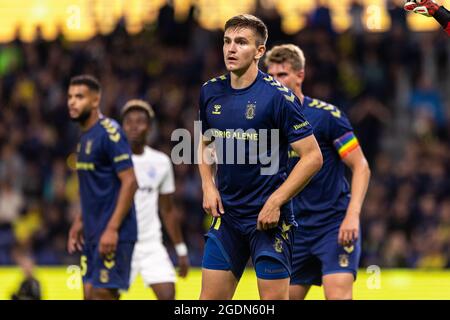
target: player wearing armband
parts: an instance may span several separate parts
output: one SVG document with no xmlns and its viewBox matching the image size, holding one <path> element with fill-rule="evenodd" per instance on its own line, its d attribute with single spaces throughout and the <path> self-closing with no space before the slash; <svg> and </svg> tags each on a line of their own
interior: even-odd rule
<svg viewBox="0 0 450 320">
<path fill-rule="evenodd" d="M 331 104 L 303 95 L 301 87 L 305 74 L 305 59 L 300 47 L 290 44 L 273 47 L 267 54 L 265 61 L 269 73 L 280 82 L 293 91 L 303 104 L 303 112 L 312 126 L 323 156 L 324 162 L 322 168 L 312 179 L 302 192 L 293 199 L 296 220 L 299 228 L 295 231 L 290 295 L 290 299 L 304 299 L 311 285 L 323 284 L 326 299 L 352 299 L 352 284 L 356 277 L 361 248 L 359 216 L 368 185 L 370 174 L 369 168 L 350 123 L 343 112 Z M 293 168 L 301 158 L 295 151 L 291 150 L 289 156 L 289 167 Z M 351 189 L 345 177 L 345 166 L 349 167 L 353 173 Z"/>
</svg>

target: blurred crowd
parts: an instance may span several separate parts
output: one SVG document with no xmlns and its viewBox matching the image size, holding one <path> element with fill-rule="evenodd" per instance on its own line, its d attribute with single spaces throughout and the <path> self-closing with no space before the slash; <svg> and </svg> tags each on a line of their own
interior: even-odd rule
<svg viewBox="0 0 450 320">
<path fill-rule="evenodd" d="M 76 264 L 79 256 L 69 256 L 66 251 L 67 233 L 74 215 L 79 209 L 76 174 L 74 170 L 74 153 L 79 131 L 67 116 L 66 91 L 70 76 L 86 73 L 98 76 L 103 87 L 102 113 L 117 119 L 121 108 L 129 98 L 144 98 L 152 104 L 157 115 L 151 141 L 152 146 L 170 155 L 173 144 L 170 133 L 177 128 L 185 128 L 193 132 L 193 122 L 197 119 L 199 87 L 208 79 L 225 73 L 222 56 L 222 30 L 208 31 L 196 24 L 194 7 L 185 22 L 175 22 L 173 8 L 166 6 L 161 9 L 157 22 L 147 26 L 139 34 L 127 35 L 122 20 L 112 34 L 97 36 L 86 42 L 74 43 L 66 41 L 62 35 L 47 43 L 38 36 L 31 44 L 18 40 L 0 46 L 0 265 L 17 263 L 17 256 L 30 253 L 39 265 Z M 306 62 L 305 94 L 336 104 L 349 115 L 372 170 L 372 179 L 361 217 L 363 242 L 362 267 L 374 264 L 384 267 L 427 268 L 450 268 L 450 111 L 450 43 L 444 32 L 414 33 L 408 29 L 402 8 L 393 6 L 389 10 L 393 24 L 389 32 L 367 34 L 361 23 L 362 8 L 355 3 L 351 9 L 353 26 L 343 34 L 333 31 L 328 8 L 320 7 L 308 17 L 307 27 L 293 35 L 284 34 L 281 27 L 281 18 L 275 10 L 257 9 L 255 13 L 267 23 L 269 30 L 268 47 L 285 42 L 297 43 L 305 52 Z M 195 165 L 175 165 L 177 210 L 183 220 L 183 230 L 193 265 L 200 265 L 204 241 L 203 235 L 209 224 L 201 205 L 202 196 L 200 179 Z M 173 258 L 173 248 L 169 246 Z"/>
</svg>

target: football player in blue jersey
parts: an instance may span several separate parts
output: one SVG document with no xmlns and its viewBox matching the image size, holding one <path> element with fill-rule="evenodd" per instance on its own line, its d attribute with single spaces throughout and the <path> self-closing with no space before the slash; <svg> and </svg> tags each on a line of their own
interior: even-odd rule
<svg viewBox="0 0 450 320">
<path fill-rule="evenodd" d="M 326 299 L 352 299 L 353 282 L 356 278 L 361 248 L 360 225 L 359 218 L 370 177 L 370 172 L 368 164 L 349 121 L 343 112 L 331 104 L 303 95 L 302 86 L 305 75 L 305 59 L 300 47 L 290 44 L 273 47 L 267 54 L 265 61 L 269 74 L 294 92 L 303 103 L 303 112 L 312 126 L 324 159 L 323 166 L 301 193 L 293 199 L 294 209 L 298 226 L 295 235 L 290 294 L 290 299 L 304 299 L 311 285 L 323 284 Z M 293 168 L 301 158 L 294 150 L 289 153 L 289 167 Z M 352 170 L 351 188 L 345 177 L 345 165 Z"/>
<path fill-rule="evenodd" d="M 76 218 L 69 233 L 68 244 L 68 251 L 72 253 L 78 250 L 82 251 L 81 265 L 84 287 L 84 298 L 88 300 L 93 299 L 103 300 L 116 299 L 120 297 L 119 289 L 126 290 L 129 286 L 131 261 L 134 245 L 137 239 L 137 224 L 133 201 L 134 194 L 138 188 L 131 157 L 131 150 L 126 138 L 117 122 L 102 115 L 99 110 L 101 95 L 101 88 L 97 79 L 88 75 L 80 75 L 71 79 L 68 91 L 68 108 L 71 119 L 79 123 L 82 132 L 77 149 L 77 160 L 76 167 L 78 176 L 81 205 L 81 213 Z"/>
<path fill-rule="evenodd" d="M 201 89 L 199 104 L 199 114 L 202 125 L 202 135 L 199 147 L 199 169 L 202 181 L 203 195 L 203 209 L 214 218 L 207 235 L 202 265 L 202 285 L 200 299 L 231 299 L 246 265 L 250 257 L 255 268 L 260 299 L 288 299 L 292 252 L 292 226 L 296 226 L 290 199 L 303 188 L 322 165 L 322 156 L 311 127 L 300 111 L 300 103 L 293 93 L 271 77 L 258 69 L 258 63 L 264 54 L 267 37 L 267 27 L 259 18 L 246 14 L 233 17 L 225 23 L 223 53 L 228 74 L 214 78 L 205 83 Z M 290 145 L 302 158 L 288 176 L 287 171 L 288 151 Z M 216 159 L 216 174 L 210 156 L 212 150 Z"/>
</svg>

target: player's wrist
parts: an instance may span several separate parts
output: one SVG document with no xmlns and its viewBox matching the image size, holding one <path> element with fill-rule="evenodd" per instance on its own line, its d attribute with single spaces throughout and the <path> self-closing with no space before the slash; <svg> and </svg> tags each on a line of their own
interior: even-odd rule
<svg viewBox="0 0 450 320">
<path fill-rule="evenodd" d="M 203 182 L 202 185 L 202 189 L 204 192 L 207 191 L 211 190 L 215 188 L 215 185 L 213 181 L 209 181 L 207 182 Z"/>
<path fill-rule="evenodd" d="M 83 224 L 82 215 L 80 214 L 78 214 L 73 221 L 73 225 L 81 225 Z"/>
<path fill-rule="evenodd" d="M 285 200 L 283 196 L 276 192 L 270 196 L 269 201 L 273 203 L 275 206 L 280 207 L 286 202 L 288 201 L 286 200 Z"/>
<path fill-rule="evenodd" d="M 105 231 L 118 232 L 119 228 L 117 225 L 112 224 L 108 224 L 105 230 Z"/>
<path fill-rule="evenodd" d="M 358 218 L 359 220 L 360 214 L 360 210 L 349 208 L 347 211 L 346 216 L 354 218 Z"/>
<path fill-rule="evenodd" d="M 183 242 L 177 244 L 176 243 L 174 247 L 178 257 L 183 257 L 188 255 L 188 249 L 185 243 Z"/>
<path fill-rule="evenodd" d="M 441 6 L 440 6 L 433 16 L 436 20 L 440 24 L 445 28 L 447 25 L 450 19 L 450 11 L 448 11 L 445 7 Z"/>
</svg>

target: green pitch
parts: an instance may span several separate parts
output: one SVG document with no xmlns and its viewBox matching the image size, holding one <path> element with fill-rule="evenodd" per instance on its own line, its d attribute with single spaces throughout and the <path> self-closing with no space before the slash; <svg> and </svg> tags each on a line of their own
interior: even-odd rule
<svg viewBox="0 0 450 320">
<path fill-rule="evenodd" d="M 426 299 L 450 299 L 450 271 L 385 270 L 381 270 L 379 274 L 366 272 L 366 270 L 361 269 L 358 274 L 358 279 L 354 286 L 354 299 Z M 41 267 L 36 270 L 36 275 L 41 283 L 44 299 L 82 299 L 82 294 L 78 268 L 52 267 Z M 196 300 L 199 296 L 201 281 L 201 269 L 191 269 L 188 278 L 177 280 L 177 299 Z M 9 299 L 12 292 L 16 290 L 22 278 L 22 274 L 19 268 L 0 268 L 0 300 Z M 243 276 L 235 294 L 235 299 L 258 299 L 258 295 L 255 275 L 253 269 L 248 269 Z M 142 281 L 139 277 L 132 285 L 128 293 L 123 295 L 121 299 L 154 299 L 153 293 L 143 285 Z M 322 288 L 313 287 L 307 299 L 324 299 Z"/>
</svg>

